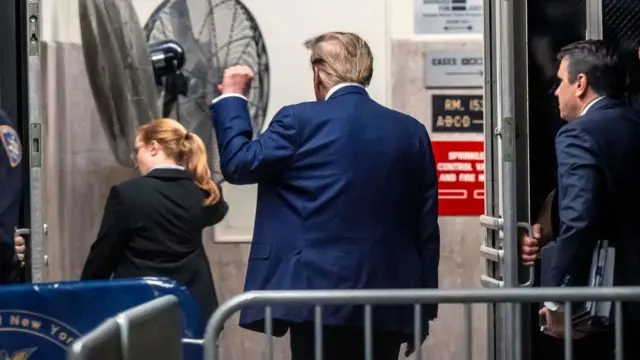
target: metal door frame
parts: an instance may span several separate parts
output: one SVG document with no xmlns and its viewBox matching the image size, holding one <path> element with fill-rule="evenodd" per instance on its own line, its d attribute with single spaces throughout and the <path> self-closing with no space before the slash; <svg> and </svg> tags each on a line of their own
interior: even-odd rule
<svg viewBox="0 0 640 360">
<path fill-rule="evenodd" d="M 26 53 L 26 61 L 28 72 L 27 98 L 28 102 L 28 154 L 29 173 L 30 211 L 30 231 L 31 245 L 30 250 L 31 272 L 31 278 L 33 282 L 42 282 L 46 280 L 46 273 L 47 259 L 45 251 L 46 227 L 44 223 L 43 206 L 43 190 L 42 164 L 41 117 L 42 108 L 41 93 L 41 65 L 40 61 L 41 37 L 41 25 L 42 11 L 41 0 L 19 1 L 22 7 L 21 16 L 24 21 L 22 44 Z"/>
<path fill-rule="evenodd" d="M 529 223 L 528 134 L 528 122 L 527 71 L 515 71 L 516 67 L 520 69 L 527 68 L 527 1 L 507 2 L 499 0 L 484 1 L 485 25 L 484 39 L 485 43 L 485 171 L 486 214 L 480 221 L 487 229 L 486 241 L 481 253 L 487 260 L 487 272 L 482 278 L 483 287 L 510 287 L 531 286 L 534 272 L 530 268 L 524 269 L 519 260 L 518 249 L 518 233 L 519 223 Z M 526 304 L 508 304 L 488 305 L 488 360 L 525 359 L 529 359 L 530 337 L 529 308 Z"/>
<path fill-rule="evenodd" d="M 586 0 L 585 3 L 586 9 L 585 13 L 586 19 L 586 32 L 585 39 L 603 39 L 603 21 L 602 0 Z"/>
<path fill-rule="evenodd" d="M 531 224 L 530 203 L 529 144 L 529 92 L 528 69 L 529 65 L 528 36 L 528 7 L 527 0 L 514 2 L 513 17 L 513 39 L 514 63 L 513 80 L 515 85 L 513 89 L 515 124 L 514 134 L 515 138 L 515 162 L 516 198 L 511 200 L 516 209 L 516 218 L 519 223 Z M 523 360 L 528 360 L 531 356 L 531 340 L 532 334 L 531 313 L 533 304 L 522 303 L 516 305 L 515 320 L 516 336 L 521 340 L 519 350 Z M 514 234 L 514 253 L 517 261 L 513 266 L 517 274 L 518 284 L 527 283 L 532 286 L 535 278 L 535 267 L 525 267 L 520 260 L 519 243 L 519 235 L 517 230 Z M 516 71 L 515 68 L 525 69 L 525 71 Z"/>
<path fill-rule="evenodd" d="M 484 111 L 484 142 L 485 164 L 485 215 L 492 217 L 499 217 L 499 182 L 500 174 L 498 167 L 500 156 L 494 134 L 496 127 L 495 105 L 497 105 L 496 68 L 496 49 L 495 45 L 496 39 L 494 26 L 495 20 L 494 1 L 483 1 L 484 27 L 483 33 L 484 51 L 484 89 L 483 93 Z M 501 347 L 499 323 L 498 319 L 499 313 L 497 304 L 489 303 L 487 307 L 487 360 L 498 360 L 501 356 Z M 499 278 L 500 270 L 497 263 L 491 259 L 485 258 L 485 272 L 489 278 Z M 485 234 L 485 246 L 492 248 L 499 248 L 499 239 L 496 232 L 487 230 Z"/>
</svg>

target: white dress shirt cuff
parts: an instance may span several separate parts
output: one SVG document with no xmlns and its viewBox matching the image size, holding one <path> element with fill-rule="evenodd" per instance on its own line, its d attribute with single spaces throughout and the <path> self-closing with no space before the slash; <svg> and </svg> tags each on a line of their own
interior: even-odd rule
<svg viewBox="0 0 640 360">
<path fill-rule="evenodd" d="M 564 312 L 564 305 L 553 302 L 544 302 L 544 306 L 550 310 L 556 312 Z"/>
<path fill-rule="evenodd" d="M 239 97 L 243 99 L 248 101 L 246 97 L 240 94 L 232 93 L 225 93 L 213 99 L 212 104 L 214 104 L 221 100 L 225 98 L 232 97 Z"/>
</svg>

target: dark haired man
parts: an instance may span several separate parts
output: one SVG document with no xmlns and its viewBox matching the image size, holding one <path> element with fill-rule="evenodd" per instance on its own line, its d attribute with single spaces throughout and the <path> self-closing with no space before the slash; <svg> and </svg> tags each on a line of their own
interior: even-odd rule
<svg viewBox="0 0 640 360">
<path fill-rule="evenodd" d="M 574 43 L 563 48 L 558 55 L 559 65 L 557 75 L 559 84 L 555 94 L 558 99 L 561 117 L 569 122 L 556 135 L 556 154 L 558 162 L 557 191 L 549 210 L 557 251 L 546 279 L 550 286 L 585 286 L 593 250 L 598 240 L 608 240 L 616 247 L 615 286 L 640 286 L 640 205 L 640 190 L 637 185 L 640 173 L 640 118 L 624 101 L 625 81 L 626 73 L 616 51 L 601 40 L 587 40 Z M 595 359 L 614 359 L 614 337 L 612 332 L 590 334 L 575 347 L 578 352 Z M 639 335 L 640 305 L 629 304 L 624 307 L 624 352 L 628 357 L 639 349 L 635 337 Z M 541 312 L 546 318 L 550 333 L 563 336 L 563 305 L 547 301 Z M 540 231 L 534 231 L 534 237 L 523 239 L 523 261 L 528 262 L 534 261 L 540 247 L 544 245 Z"/>
</svg>

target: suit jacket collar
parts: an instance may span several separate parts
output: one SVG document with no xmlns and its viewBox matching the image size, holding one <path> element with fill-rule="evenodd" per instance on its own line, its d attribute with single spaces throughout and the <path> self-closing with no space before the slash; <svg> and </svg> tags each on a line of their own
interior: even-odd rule
<svg viewBox="0 0 640 360">
<path fill-rule="evenodd" d="M 147 176 L 157 178 L 179 178 L 192 179 L 192 177 L 189 173 L 184 170 L 177 169 L 173 168 L 155 168 L 145 175 Z"/>
<path fill-rule="evenodd" d="M 361 86 L 357 85 L 347 85 L 338 89 L 329 96 L 327 100 L 331 100 L 344 95 L 351 94 L 358 94 L 368 96 L 368 94 L 365 88 Z"/>
<path fill-rule="evenodd" d="M 623 104 L 623 101 L 613 98 L 608 97 L 604 97 L 597 100 L 595 101 L 582 116 L 589 114 L 589 113 L 603 109 L 606 109 L 612 107 L 619 106 Z"/>
<path fill-rule="evenodd" d="M 606 98 L 607 97 L 602 96 L 593 100 L 584 108 L 581 114 L 581 116 L 585 114 L 596 104 L 600 101 Z"/>
</svg>

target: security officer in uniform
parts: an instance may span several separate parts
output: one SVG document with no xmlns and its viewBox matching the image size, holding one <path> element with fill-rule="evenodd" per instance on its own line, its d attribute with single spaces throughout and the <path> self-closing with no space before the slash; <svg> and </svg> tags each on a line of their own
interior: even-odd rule
<svg viewBox="0 0 640 360">
<path fill-rule="evenodd" d="M 19 261 L 16 255 L 14 244 L 14 238 L 19 217 L 22 184 L 21 183 L 21 171 L 22 149 L 20 139 L 12 123 L 4 112 L 0 111 L 0 284 L 12 282 L 18 274 L 19 266 Z"/>
</svg>

